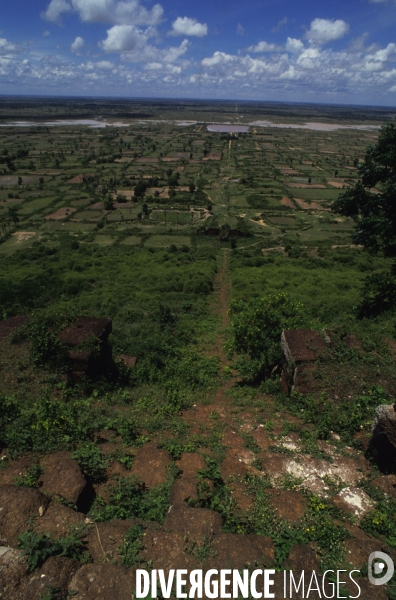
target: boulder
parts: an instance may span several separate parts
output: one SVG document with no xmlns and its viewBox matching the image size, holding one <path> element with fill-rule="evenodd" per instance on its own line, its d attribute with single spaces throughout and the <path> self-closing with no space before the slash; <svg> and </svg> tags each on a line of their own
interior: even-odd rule
<svg viewBox="0 0 396 600">
<path fill-rule="evenodd" d="M 374 504 L 370 497 L 360 488 L 349 486 L 341 490 L 333 499 L 334 504 L 341 509 L 351 513 L 360 520 L 366 513 L 374 508 Z"/>
<path fill-rule="evenodd" d="M 167 450 L 157 448 L 155 442 L 150 442 L 143 445 L 137 452 L 136 457 L 132 466 L 131 473 L 137 477 L 145 483 L 146 487 L 151 488 L 166 482 L 169 473 L 168 468 L 172 461 L 169 453 Z"/>
<path fill-rule="evenodd" d="M 308 329 L 294 329 L 283 331 L 281 335 L 282 361 L 281 386 L 283 392 L 287 394 L 296 389 L 304 385 L 307 374 L 313 368 L 312 364 L 317 360 L 319 356 L 322 356 L 328 347 L 330 340 L 325 332 L 321 335 L 316 331 Z M 306 391 L 305 389 L 300 391 Z"/>
<path fill-rule="evenodd" d="M 1 600 L 16 600 L 21 598 L 20 589 L 22 584 L 28 573 L 28 564 L 26 559 L 23 555 L 21 551 L 5 546 L 0 546 L 0 596 Z"/>
<path fill-rule="evenodd" d="M 71 456 L 69 452 L 60 451 L 45 457 L 41 462 L 45 472 L 38 478 L 43 490 L 48 495 L 62 498 L 71 502 L 77 504 L 87 484 L 78 464 Z"/>
<path fill-rule="evenodd" d="M 123 567 L 107 563 L 99 565 L 95 564 L 87 564 L 80 568 L 72 578 L 69 584 L 68 589 L 69 594 L 77 600 L 108 600 L 111 598 L 119 600 L 131 600 L 133 594 L 135 590 L 135 581 L 134 572 Z"/>
<path fill-rule="evenodd" d="M 51 590 L 56 589 L 59 596 L 55 597 L 66 598 L 68 585 L 73 576 L 82 567 L 80 562 L 65 557 L 55 556 L 49 558 L 40 568 L 36 570 L 26 578 L 18 596 L 21 600 L 41 600 L 49 597 Z"/>
<path fill-rule="evenodd" d="M 0 321 L 0 340 L 4 339 L 10 335 L 14 331 L 27 323 L 29 317 L 22 315 L 5 319 Z"/>
<path fill-rule="evenodd" d="M 18 536 L 27 529 L 32 518 L 37 517 L 41 517 L 44 515 L 50 499 L 36 489 L 8 485 L 4 485 L 0 487 L 0 544 L 4 546 L 9 546 L 16 547 L 18 542 Z"/>
<path fill-rule="evenodd" d="M 112 321 L 106 318 L 84 317 L 79 317 L 75 323 L 61 331 L 58 336 L 60 340 L 69 350 L 69 357 L 71 364 L 71 376 L 73 381 L 78 382 L 86 375 L 93 376 L 102 371 L 104 366 L 112 363 L 111 350 L 107 343 L 108 338 L 112 330 Z M 98 348 L 94 348 L 91 346 L 97 342 Z"/>
<path fill-rule="evenodd" d="M 167 531 L 176 532 L 190 541 L 196 541 L 201 542 L 205 538 L 210 538 L 214 534 L 220 534 L 222 526 L 222 518 L 220 514 L 212 510 L 201 508 L 191 508 L 185 503 L 178 503 L 170 507 L 165 520 L 164 527 Z"/>
<path fill-rule="evenodd" d="M 369 446 L 369 450 L 374 456 L 381 470 L 385 472 L 394 472 L 396 465 L 396 405 L 379 405 L 375 411 L 375 417 L 372 426 L 372 437 Z"/>
</svg>

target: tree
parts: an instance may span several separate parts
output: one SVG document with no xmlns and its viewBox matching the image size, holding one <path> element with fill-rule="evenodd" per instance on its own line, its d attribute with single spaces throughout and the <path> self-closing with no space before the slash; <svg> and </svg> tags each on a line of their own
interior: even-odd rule
<svg viewBox="0 0 396 600">
<path fill-rule="evenodd" d="M 145 181 L 141 179 L 140 179 L 134 188 L 134 194 L 135 198 L 139 198 L 143 197 L 146 191 L 147 187 L 147 185 Z"/>
<path fill-rule="evenodd" d="M 246 302 L 241 300 L 232 302 L 230 308 L 231 324 L 233 332 L 233 339 L 230 349 L 240 355 L 238 359 L 237 364 L 243 376 L 257 379 L 268 376 L 272 368 L 281 358 L 280 338 L 283 330 L 303 326 L 305 321 L 302 305 L 293 301 L 287 294 L 281 293 L 279 294 L 251 298 Z"/>
<path fill-rule="evenodd" d="M 389 258 L 396 258 L 396 126 L 392 123 L 383 126 L 376 144 L 368 147 L 363 163 L 358 166 L 359 180 L 353 187 L 342 193 L 332 206 L 333 211 L 351 218 L 355 221 L 355 230 L 353 236 L 354 243 L 362 245 L 368 252 Z M 363 297 L 363 303 L 362 308 L 364 313 L 375 314 L 392 305 L 391 296 L 396 287 L 396 260 L 390 273 L 375 274 L 367 279 Z M 386 302 L 386 296 L 390 301 Z"/>
<path fill-rule="evenodd" d="M 10 219 L 16 226 L 19 221 L 18 210 L 18 208 L 17 207 L 9 207 L 8 210 L 8 215 Z"/>
<path fill-rule="evenodd" d="M 103 203 L 105 210 L 113 210 L 114 206 L 114 202 L 112 197 L 109 195 L 108 195 L 103 199 Z"/>
</svg>

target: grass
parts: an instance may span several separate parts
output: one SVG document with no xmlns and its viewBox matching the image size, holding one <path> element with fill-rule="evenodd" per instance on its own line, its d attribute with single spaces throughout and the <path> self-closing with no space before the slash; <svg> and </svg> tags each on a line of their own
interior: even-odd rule
<svg viewBox="0 0 396 600">
<path fill-rule="evenodd" d="M 36 336 L 2 343 L 0 350 L 0 441 L 12 459 L 22 453 L 45 453 L 69 449 L 92 486 L 102 485 L 115 458 L 129 470 L 139 448 L 151 438 L 170 453 L 172 461 L 167 482 L 149 491 L 136 478 L 119 478 L 108 498 L 98 495 L 87 516 L 100 521 L 130 518 L 162 523 L 169 508 L 169 490 L 178 473 L 174 462 L 185 453 L 200 452 L 207 456 L 207 467 L 200 475 L 197 505 L 220 512 L 226 532 L 268 534 L 275 544 L 275 566 L 280 570 L 294 545 L 316 543 L 321 557 L 321 568 L 343 568 L 347 561 L 344 544 L 349 535 L 345 525 L 352 520 L 326 500 L 302 489 L 307 512 L 293 526 L 278 518 L 271 502 L 269 479 L 249 474 L 242 482 L 253 499 L 252 507 L 243 515 L 219 472 L 226 450 L 222 439 L 226 425 L 217 405 L 210 413 L 209 425 L 192 434 L 181 413 L 191 405 L 210 402 L 217 387 L 232 381 L 233 369 L 219 362 L 217 344 L 220 325 L 217 282 L 219 251 L 228 257 L 231 300 L 287 292 L 294 301 L 304 304 L 308 324 L 316 329 L 329 328 L 336 339 L 331 362 L 333 373 L 319 360 L 314 373 L 326 396 L 301 395 L 289 399 L 279 395 L 278 378 L 233 387 L 226 393 L 233 412 L 226 418 L 242 421 L 243 412 L 251 412 L 251 424 L 262 424 L 277 452 L 283 434 L 293 432 L 300 434 L 303 460 L 310 456 L 325 459 L 319 440 L 337 431 L 343 438 L 337 447 L 341 449 L 360 428 L 368 429 L 376 403 L 390 401 L 393 362 L 382 338 L 394 336 L 394 313 L 389 312 L 372 319 L 360 319 L 358 310 L 364 278 L 385 268 L 387 263 L 350 246 L 351 221 L 335 221 L 333 213 L 281 206 L 282 196 L 299 198 L 326 205 L 340 193 L 337 189 L 288 188 L 288 181 L 324 183 L 335 175 L 357 177 L 352 161 L 363 154 L 368 139 L 363 132 L 306 132 L 257 128 L 257 133 L 233 138 L 228 160 L 228 138 L 206 132 L 200 125 L 183 129 L 164 122 L 143 124 L 134 119 L 128 128 L 110 128 L 98 131 L 80 127 L 45 130 L 4 129 L 3 146 L 12 154 L 25 143 L 39 174 L 55 169 L 55 152 L 65 154 L 55 176 L 0 188 L 0 201 L 20 194 L 19 222 L 6 224 L 0 248 L 0 314 L 3 318 L 24 313 L 55 328 L 57 318 L 88 315 L 112 318 L 113 324 L 111 339 L 113 354 L 139 357 L 132 371 L 120 370 L 114 379 L 101 378 L 70 387 L 62 380 L 60 368 L 48 365 L 54 354 L 53 338 L 39 331 Z M 177 193 L 173 199 L 140 198 L 132 208 L 115 209 L 106 214 L 86 207 L 119 190 L 132 190 L 140 178 L 157 177 L 159 188 L 166 188 L 179 166 L 179 185 L 202 185 L 203 194 Z M 51 555 L 88 559 L 77 535 L 57 544 L 46 535 L 27 531 L 20 542 L 33 569 Z M 395 541 L 392 514 L 395 507 L 368 480 L 362 485 L 377 504 L 362 522 L 362 529 L 393 548 Z M 127 568 L 139 564 L 145 529 L 135 522 L 118 551 Z M 211 152 L 223 153 L 222 161 L 191 163 L 181 157 L 174 162 L 136 162 L 140 157 L 192 153 L 197 160 L 209 144 Z M 216 109 L 185 108 L 198 121 L 234 119 L 234 113 L 220 104 Z M 229 226 L 240 231 L 236 244 L 196 232 L 198 224 L 207 227 Z M 44 215 L 62 205 L 78 208 L 73 218 L 98 222 L 47 221 Z M 101 454 L 97 441 L 98 431 L 111 431 L 119 449 L 111 455 Z M 210 538 L 188 549 L 199 561 L 214 555 Z M 35 488 L 41 468 L 36 463 L 14 483 Z M 189 205 L 207 209 L 210 202 L 211 217 L 192 226 Z M 255 453 L 254 466 L 261 468 L 260 449 L 250 432 L 242 436 L 245 447 Z M 342 340 L 352 331 L 363 341 L 363 351 L 351 351 Z M 96 173 L 97 180 L 74 185 L 66 181 L 78 173 Z M 334 410 L 334 395 L 340 389 L 354 389 L 348 402 L 342 397 Z M 24 176 L 26 160 L 15 160 L 15 177 Z M 35 236 L 18 243 L 14 232 L 35 231 Z M 282 486 L 295 491 L 301 482 L 288 476 Z M 255 107 L 245 105 L 251 119 L 262 118 Z M 173 118 L 181 117 L 173 107 L 160 108 Z M 129 163 L 111 161 L 120 150 Z M 263 227 L 251 219 L 259 215 L 271 227 Z M 282 174 L 281 168 L 294 168 L 299 174 Z M 3 224 L 9 209 L 4 205 L 0 218 Z M 359 384 L 351 382 L 351 373 L 358 375 Z M 85 152 L 95 153 L 86 163 Z M 333 481 L 332 494 L 339 490 Z"/>
</svg>

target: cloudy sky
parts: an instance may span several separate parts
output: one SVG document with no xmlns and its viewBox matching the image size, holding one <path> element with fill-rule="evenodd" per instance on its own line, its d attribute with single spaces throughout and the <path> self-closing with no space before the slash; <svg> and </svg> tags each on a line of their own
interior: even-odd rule
<svg viewBox="0 0 396 600">
<path fill-rule="evenodd" d="M 396 105 L 396 0 L 198 0 L 164 0 L 157 3 L 144 0 L 2 0 L 0 16 L 0 94 L 28 94 L 145 97 L 212 98 L 320 102 L 355 104 Z"/>
</svg>

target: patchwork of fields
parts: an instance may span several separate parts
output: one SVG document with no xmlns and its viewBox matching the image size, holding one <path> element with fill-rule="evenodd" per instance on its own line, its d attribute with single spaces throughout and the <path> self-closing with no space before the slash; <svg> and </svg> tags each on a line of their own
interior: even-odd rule
<svg viewBox="0 0 396 600">
<path fill-rule="evenodd" d="M 34 124 L 16 125 L 27 115 L 17 112 L 8 126 L 9 113 L 0 102 L 0 450 L 0 500 L 9 518 L 0 518 L 0 545 L 11 546 L 14 563 L 7 564 L 9 598 L 30 598 L 32 580 L 42 594 L 50 560 L 57 566 L 50 582 L 59 598 L 75 592 L 90 599 L 92 577 L 119 599 L 129 598 L 137 568 L 236 568 L 259 566 L 311 571 L 358 568 L 363 600 L 395 598 L 392 587 L 377 590 L 367 580 L 365 566 L 369 552 L 382 549 L 396 559 L 395 473 L 384 473 L 367 450 L 376 405 L 394 402 L 396 348 L 393 309 L 369 318 L 359 311 L 365 278 L 389 268 L 391 261 L 371 255 L 352 243 L 353 221 L 331 211 L 332 202 L 355 182 L 368 145 L 376 143 L 382 113 L 339 108 L 292 107 L 289 119 L 283 107 L 244 106 L 244 118 L 230 104 L 141 105 L 131 118 L 115 111 L 106 120 L 83 112 L 86 122 L 67 122 L 65 112 L 78 119 L 78 108 L 59 104 L 62 124 L 53 124 L 33 100 L 28 113 Z M 289 397 L 279 391 L 281 347 L 265 380 L 246 377 L 233 347 L 233 307 L 257 297 L 281 298 L 284 294 L 301 309 L 303 324 L 331 341 L 330 350 L 312 365 L 309 392 Z M 59 340 L 80 316 L 111 319 L 109 346 L 91 337 L 67 352 Z M 105 359 L 109 361 L 96 376 L 72 379 L 69 361 Z M 342 588 L 343 597 L 355 597 L 356 588 L 348 584 Z M 62 579 L 56 576 L 62 562 Z"/>
</svg>

